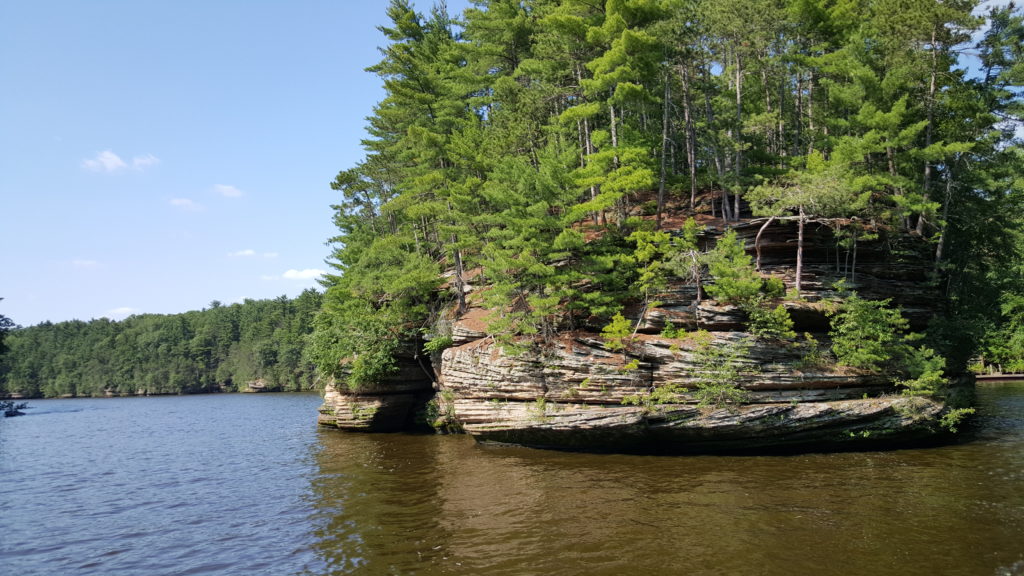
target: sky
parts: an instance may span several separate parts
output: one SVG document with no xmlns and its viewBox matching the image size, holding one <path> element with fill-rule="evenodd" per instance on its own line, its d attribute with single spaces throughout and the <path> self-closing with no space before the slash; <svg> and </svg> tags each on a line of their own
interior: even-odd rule
<svg viewBox="0 0 1024 576">
<path fill-rule="evenodd" d="M 0 312 L 22 326 L 76 319 L 121 318 L 140 313 L 175 313 L 205 308 L 215 299 L 224 303 L 299 294 L 328 269 L 328 239 L 334 235 L 331 180 L 364 157 L 360 142 L 373 105 L 384 97 L 379 78 L 363 70 L 379 60 L 384 37 L 375 27 L 386 23 L 386 0 L 94 0 L 5 0 L 0 3 L 0 294 Z M 468 0 L 447 0 L 449 11 L 457 15 L 469 4 Z M 417 0 L 417 10 L 428 12 L 433 2 Z"/>
<path fill-rule="evenodd" d="M 365 119 L 384 94 L 378 78 L 363 70 L 379 60 L 384 37 L 375 27 L 386 23 L 385 0 L 0 0 L 0 299 L 0 313 L 21 325 L 105 317 L 117 320 L 138 313 L 175 313 L 207 307 L 214 299 L 224 303 L 300 294 L 327 270 L 335 194 L 328 186 L 337 173 L 362 159 Z M 461 13 L 470 0 L 447 0 L 450 13 Z M 429 11 L 431 0 L 415 0 L 418 11 Z"/>
</svg>

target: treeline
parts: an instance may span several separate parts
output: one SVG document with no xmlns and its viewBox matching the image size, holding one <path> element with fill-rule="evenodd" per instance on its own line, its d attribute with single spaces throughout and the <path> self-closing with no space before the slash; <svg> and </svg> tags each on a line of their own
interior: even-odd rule
<svg viewBox="0 0 1024 576">
<path fill-rule="evenodd" d="M 303 352 L 322 298 L 318 292 L 309 289 L 293 300 L 283 296 L 270 300 L 250 300 L 226 306 L 214 300 L 207 309 L 171 315 L 142 314 L 118 322 L 104 318 L 88 321 L 48 322 L 7 332 L 4 343 L 8 349 L 0 359 L 0 397 L 13 394 L 28 397 L 86 396 L 193 393 L 246 390 L 253 384 L 262 389 L 293 391 L 311 389 L 315 382 L 315 370 Z"/>
<path fill-rule="evenodd" d="M 1021 237 L 1024 153 L 1013 131 L 1021 126 L 1024 77 L 1024 18 L 1012 5 L 990 10 L 984 34 L 972 0 L 479 0 L 459 18 L 439 6 L 423 16 L 405 0 L 391 0 L 382 61 L 368 69 L 380 76 L 387 94 L 369 119 L 365 159 L 338 174 L 334 268 L 309 354 L 325 373 L 369 382 L 394 369 L 392 358 L 400 340 L 423 336 L 444 342 L 447 309 L 465 310 L 464 284 L 487 285 L 483 304 L 492 310 L 487 331 L 496 336 L 546 336 L 558 330 L 603 325 L 629 301 L 642 301 L 652 286 L 652 273 L 680 254 L 661 232 L 670 202 L 717 220 L 724 228 L 742 216 L 774 217 L 801 227 L 810 221 L 827 222 L 844 251 L 855 254 L 858 240 L 879 233 L 913 235 L 930 244 L 935 278 L 950 306 L 929 333 L 961 366 L 984 338 L 1006 327 L 1023 292 Z M 437 301 L 441 286 L 450 287 L 451 301 Z"/>
</svg>

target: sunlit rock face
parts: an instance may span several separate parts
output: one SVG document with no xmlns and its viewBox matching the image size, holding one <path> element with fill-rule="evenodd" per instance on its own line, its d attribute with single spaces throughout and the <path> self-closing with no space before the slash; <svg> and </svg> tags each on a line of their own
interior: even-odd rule
<svg viewBox="0 0 1024 576">
<path fill-rule="evenodd" d="M 515 353 L 502 348 L 487 332 L 487 310 L 473 305 L 452 323 L 453 346 L 434 358 L 434 382 L 424 377 L 423 356 L 402 358 L 402 372 L 376 390 L 346 391 L 329 386 L 320 415 L 321 424 L 352 430 L 395 430 L 407 425 L 426 391 L 436 391 L 434 410 L 480 441 L 576 450 L 651 452 L 742 450 L 773 448 L 821 449 L 884 445 L 930 437 L 942 432 L 937 420 L 948 409 L 940 400 L 900 395 L 891 376 L 846 368 L 808 357 L 809 346 L 757 337 L 747 332 L 748 318 L 740 308 L 699 296 L 696 284 L 675 281 L 653 299 L 659 303 L 643 312 L 639 305 L 624 311 L 638 331 L 617 351 L 600 337 L 600 326 L 586 326 L 545 341 L 531 342 Z M 810 224 L 806 229 L 801 298 L 779 299 L 789 312 L 798 334 L 811 333 L 827 356 L 829 323 L 828 312 L 841 297 L 834 285 L 841 277 L 865 299 L 892 299 L 917 330 L 925 327 L 939 298 L 927 282 L 930 264 L 926 254 L 904 249 L 885 239 L 859 243 L 856 252 L 836 250 L 831 228 Z M 781 279 L 789 291 L 795 286 L 796 225 L 777 222 L 763 230 L 759 244 L 761 274 Z M 705 347 L 693 334 L 697 330 L 710 332 L 710 346 L 723 349 L 742 345 L 743 354 L 733 359 L 730 382 L 742 396 L 709 402 L 696 393 L 698 383 L 707 381 L 708 363 Z M 735 227 L 752 255 L 762 222 L 752 221 Z M 660 335 L 668 323 L 682 331 L 672 339 Z M 712 246 L 719 233 L 709 229 L 702 239 Z M 674 394 L 658 396 L 666 388 Z"/>
<path fill-rule="evenodd" d="M 701 407 L 692 393 L 682 393 L 676 403 L 643 403 L 643 395 L 670 382 L 684 385 L 696 378 L 701 366 L 694 363 L 688 341 L 642 336 L 625 356 L 643 359 L 636 369 L 624 370 L 623 353 L 610 353 L 592 336 L 566 337 L 540 353 L 508 355 L 492 342 L 480 341 L 448 349 L 443 356 L 440 386 L 463 430 L 480 440 L 564 449 L 645 452 L 675 452 L 805 446 L 826 447 L 919 439 L 934 434 L 943 405 L 935 400 L 894 394 L 891 385 L 875 374 L 794 368 L 792 355 L 779 352 L 768 344 L 752 346 L 742 362 L 750 368 L 735 381 L 746 394 L 743 402 Z M 732 332 L 715 334 L 723 340 L 742 336 Z"/>
</svg>

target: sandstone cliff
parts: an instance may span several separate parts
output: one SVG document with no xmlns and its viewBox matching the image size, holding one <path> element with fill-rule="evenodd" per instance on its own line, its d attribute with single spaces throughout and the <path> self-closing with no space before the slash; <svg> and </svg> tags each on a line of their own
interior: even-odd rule
<svg viewBox="0 0 1024 576">
<path fill-rule="evenodd" d="M 487 310 L 475 307 L 452 321 L 452 346 L 433 358 L 434 379 L 424 377 L 425 356 L 405 359 L 401 373 L 375 390 L 348 391 L 329 385 L 320 413 L 321 424 L 354 430 L 395 430 L 409 426 L 423 402 L 436 392 L 428 418 L 462 430 L 480 440 L 555 448 L 615 451 L 690 451 L 790 446 L 819 449 L 855 445 L 877 445 L 929 437 L 941 431 L 937 420 L 948 408 L 938 399 L 900 395 L 889 376 L 839 367 L 827 360 L 828 308 L 838 297 L 832 283 L 842 277 L 866 299 L 892 298 L 917 330 L 924 327 L 933 313 L 937 295 L 927 288 L 928 259 L 885 237 L 858 245 L 855 268 L 849 252 L 838 252 L 829 226 L 808 226 L 801 299 L 779 300 L 790 313 L 798 333 L 811 333 L 813 340 L 790 342 L 759 338 L 745 332 L 748 320 L 740 309 L 705 298 L 698 302 L 696 285 L 676 281 L 655 299 L 660 303 L 642 314 L 639 305 L 626 310 L 638 331 L 623 351 L 612 351 L 593 327 L 562 333 L 555 339 L 532 343 L 525 352 L 507 353 L 486 331 Z M 794 286 L 795 223 L 775 223 L 763 232 L 760 243 L 762 274 L 781 279 L 789 289 Z M 667 322 L 680 329 L 709 331 L 712 350 L 741 350 L 743 355 L 730 359 L 730 382 L 739 392 L 735 398 L 709 402 L 695 390 L 726 359 L 708 355 L 707 344 L 682 332 L 671 339 L 660 335 Z M 750 221 L 735 227 L 750 253 L 763 221 Z M 712 245 L 720 232 L 709 227 L 702 239 Z"/>
</svg>

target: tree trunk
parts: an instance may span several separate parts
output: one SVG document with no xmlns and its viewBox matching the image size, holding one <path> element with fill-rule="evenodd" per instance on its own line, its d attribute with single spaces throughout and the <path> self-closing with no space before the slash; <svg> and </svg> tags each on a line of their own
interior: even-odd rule
<svg viewBox="0 0 1024 576">
<path fill-rule="evenodd" d="M 772 215 L 761 227 L 756 235 L 754 244 L 756 256 L 755 265 L 755 269 L 760 272 L 761 269 L 761 257 L 760 240 L 765 230 L 776 219 L 776 215 Z"/>
<path fill-rule="evenodd" d="M 809 74 L 807 90 L 808 91 L 807 102 L 808 134 L 808 156 L 814 152 L 814 140 L 815 136 L 814 132 L 815 128 L 814 121 L 814 114 L 813 105 L 814 101 L 813 97 L 814 81 L 814 73 L 813 70 Z"/>
<path fill-rule="evenodd" d="M 743 141 L 742 124 L 742 76 L 741 59 L 737 50 L 735 57 L 736 66 L 735 75 L 736 124 L 736 135 L 735 160 L 734 167 L 736 184 L 739 185 L 742 169 L 742 145 Z"/>
<path fill-rule="evenodd" d="M 660 173 L 655 224 L 655 230 L 660 230 L 665 200 L 666 176 L 667 176 L 666 167 L 669 121 L 670 91 L 670 87 L 668 75 L 666 74 L 664 80 L 665 85 L 664 88 L 661 145 Z"/>
<path fill-rule="evenodd" d="M 716 168 L 716 172 L 719 186 L 723 186 L 724 169 L 719 148 L 719 142 L 713 141 L 712 146 L 713 160 Z M 704 94 L 705 106 L 705 116 L 708 130 L 714 131 L 714 116 L 713 109 L 711 104 L 709 91 L 705 90 Z M 710 83 L 708 76 L 708 71 L 705 67 L 702 71 L 704 77 L 705 83 Z M 714 202 L 713 194 L 711 199 L 712 213 L 712 217 L 715 217 Z"/>
<path fill-rule="evenodd" d="M 692 116 L 689 89 L 688 67 L 682 64 L 680 71 L 683 93 L 683 108 L 686 137 L 686 147 L 687 161 L 690 180 L 690 209 L 695 210 L 697 188 L 696 181 L 696 162 L 695 158 L 696 152 L 696 138 L 694 125 Z"/>
<path fill-rule="evenodd" d="M 799 154 L 802 137 L 803 109 L 803 71 L 798 71 L 796 78 L 796 90 L 794 108 L 794 116 L 793 143 L 791 147 L 791 155 L 795 156 Z"/>
<path fill-rule="evenodd" d="M 943 213 L 940 232 L 936 248 L 934 271 L 937 276 L 943 258 L 945 238 L 945 233 L 947 225 L 953 185 L 952 170 L 952 165 L 945 171 L 945 201 L 943 207 Z M 958 158 L 953 162 L 955 163 Z"/>
<path fill-rule="evenodd" d="M 584 118 L 582 123 L 583 129 L 583 139 L 585 156 L 584 157 L 583 167 L 585 167 L 586 163 L 585 159 L 589 157 L 593 152 L 592 144 L 590 135 L 588 119 Z M 595 200 L 599 192 L 597 185 L 590 185 L 590 194 L 591 200 Z M 595 226 L 601 226 L 601 214 L 598 210 L 593 213 L 593 218 Z"/>
<path fill-rule="evenodd" d="M 735 158 L 734 162 L 735 184 L 734 197 L 736 208 L 731 215 L 732 219 L 739 220 L 739 203 L 738 192 L 741 180 L 743 155 L 742 154 L 743 142 L 742 119 L 742 63 L 738 50 L 735 55 L 736 68 L 735 73 L 736 126 L 735 145 Z"/>
<path fill-rule="evenodd" d="M 936 41 L 936 31 L 933 26 L 931 38 L 931 68 L 928 99 L 926 103 L 927 114 L 924 145 L 926 149 L 931 146 L 933 137 L 934 103 L 937 80 L 937 50 L 935 45 Z M 930 160 L 926 159 L 924 165 L 922 197 L 924 202 L 928 201 L 932 168 Z M 924 234 L 925 215 L 922 211 L 918 216 L 915 230 L 918 235 Z"/>
<path fill-rule="evenodd" d="M 461 255 L 461 250 L 453 248 L 455 269 L 455 287 L 457 292 L 458 304 L 457 314 L 461 315 L 467 310 L 467 306 L 464 275 L 463 263 Z M 450 241 L 457 242 L 454 234 Z"/>
<path fill-rule="evenodd" d="M 615 152 L 613 156 L 613 170 L 617 170 L 620 166 L 620 160 L 617 153 L 618 143 L 616 114 L 614 105 L 609 104 L 610 128 L 611 141 L 612 147 Z M 616 209 L 618 222 L 617 226 L 621 227 L 624 223 L 626 218 L 625 194 L 616 200 Z"/>
<path fill-rule="evenodd" d="M 795 276 L 795 289 L 797 298 L 801 297 L 803 262 L 804 236 L 805 214 L 803 207 L 799 206 L 797 258 Z"/>
</svg>

